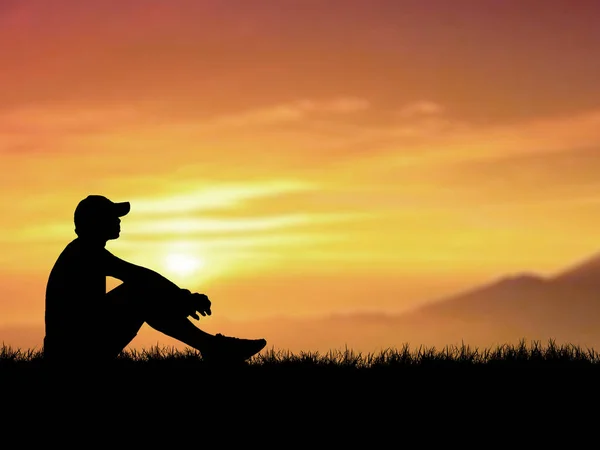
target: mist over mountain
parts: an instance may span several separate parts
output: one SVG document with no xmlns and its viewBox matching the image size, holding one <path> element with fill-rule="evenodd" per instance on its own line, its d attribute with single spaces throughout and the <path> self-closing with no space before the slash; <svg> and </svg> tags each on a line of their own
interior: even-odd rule
<svg viewBox="0 0 600 450">
<path fill-rule="evenodd" d="M 534 273 L 521 273 L 500 277 L 492 282 L 434 300 L 411 312 L 392 316 L 378 313 L 343 315 L 326 318 L 313 322 L 312 334 L 318 333 L 334 347 L 346 346 L 367 351 L 376 351 L 381 348 L 401 346 L 406 343 L 412 347 L 457 345 L 466 344 L 479 347 L 493 347 L 504 344 L 517 343 L 522 339 L 529 341 L 537 340 L 543 343 L 553 340 L 560 344 L 567 343 L 584 347 L 600 348 L 600 255 L 596 255 L 549 277 L 543 277 Z M 290 322 L 286 329 L 289 334 L 294 326 Z"/>
</svg>

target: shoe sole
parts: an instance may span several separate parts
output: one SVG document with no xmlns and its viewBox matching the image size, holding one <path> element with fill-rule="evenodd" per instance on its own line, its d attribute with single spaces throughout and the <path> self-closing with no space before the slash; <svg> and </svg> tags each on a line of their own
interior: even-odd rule
<svg viewBox="0 0 600 450">
<path fill-rule="evenodd" d="M 262 346 L 249 355 L 239 355 L 231 356 L 231 354 L 227 354 L 220 356 L 210 356 L 208 357 L 202 356 L 202 359 L 207 362 L 223 364 L 231 364 L 244 363 L 248 360 L 262 351 L 266 346 L 266 341 L 264 341 Z"/>
</svg>

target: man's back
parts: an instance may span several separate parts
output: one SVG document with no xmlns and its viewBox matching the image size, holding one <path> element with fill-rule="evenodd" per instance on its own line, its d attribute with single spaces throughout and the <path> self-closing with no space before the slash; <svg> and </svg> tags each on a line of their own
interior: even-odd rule
<svg viewBox="0 0 600 450">
<path fill-rule="evenodd" d="M 106 291 L 105 259 L 110 253 L 102 246 L 90 244 L 77 237 L 66 246 L 55 263 L 50 273 L 46 289 L 45 308 L 45 319 L 46 335 L 44 343 L 45 348 L 60 347 L 75 345 L 85 339 L 86 333 L 93 332 L 94 315 L 104 298 Z"/>
</svg>

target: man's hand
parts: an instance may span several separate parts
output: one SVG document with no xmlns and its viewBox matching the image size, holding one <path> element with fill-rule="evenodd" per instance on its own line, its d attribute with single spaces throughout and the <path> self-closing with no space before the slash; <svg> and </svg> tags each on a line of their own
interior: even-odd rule
<svg viewBox="0 0 600 450">
<path fill-rule="evenodd" d="M 193 293 L 186 289 L 181 289 L 184 296 L 183 300 L 186 304 L 187 315 L 199 320 L 198 312 L 201 316 L 212 315 L 211 308 L 211 302 L 205 294 L 197 293 Z"/>
<path fill-rule="evenodd" d="M 196 310 L 198 312 L 203 316 L 210 315 L 212 314 L 211 309 L 211 302 L 208 297 L 204 294 L 200 293 L 193 293 L 192 296 L 193 297 Z"/>
</svg>

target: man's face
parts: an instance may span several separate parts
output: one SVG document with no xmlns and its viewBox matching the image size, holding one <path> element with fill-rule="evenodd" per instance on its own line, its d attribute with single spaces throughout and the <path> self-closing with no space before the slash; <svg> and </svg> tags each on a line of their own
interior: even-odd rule
<svg viewBox="0 0 600 450">
<path fill-rule="evenodd" d="M 120 235 L 121 228 L 120 227 L 121 219 L 118 217 L 111 217 L 107 219 L 105 225 L 106 239 L 108 240 L 117 239 Z"/>
<path fill-rule="evenodd" d="M 106 241 L 119 238 L 121 229 L 120 225 L 121 219 L 119 216 L 109 211 L 102 211 L 90 216 L 82 217 L 76 224 L 76 231 L 79 236 L 95 240 Z"/>
<path fill-rule="evenodd" d="M 99 218 L 90 226 L 89 230 L 88 235 L 95 236 L 103 240 L 110 240 L 117 239 L 120 235 L 120 227 L 121 219 L 116 216 L 104 216 L 106 217 Z"/>
</svg>

